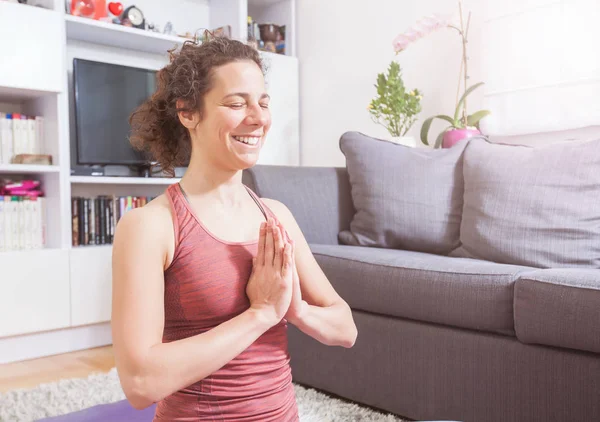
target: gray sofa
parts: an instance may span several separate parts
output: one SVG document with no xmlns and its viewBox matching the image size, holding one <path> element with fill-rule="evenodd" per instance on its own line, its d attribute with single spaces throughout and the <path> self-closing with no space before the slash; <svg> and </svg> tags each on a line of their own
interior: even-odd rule
<svg viewBox="0 0 600 422">
<path fill-rule="evenodd" d="M 484 422 L 541 421 L 600 421 L 600 270 L 593 265 L 534 265 L 512 264 L 502 255 L 502 247 L 492 250 L 499 258 L 490 260 L 473 257 L 479 251 L 471 249 L 469 253 L 431 253 L 394 247 L 352 245 L 339 241 L 351 232 L 357 215 L 358 178 L 356 161 L 345 151 L 348 160 L 346 168 L 298 167 L 258 165 L 243 172 L 243 181 L 262 197 L 273 198 L 285 203 L 295 216 L 318 262 L 334 287 L 351 306 L 359 334 L 355 346 L 350 349 L 322 345 L 292 326 L 288 331 L 294 381 L 349 399 L 415 420 L 439 419 Z M 460 188 L 459 249 L 470 242 L 462 242 L 469 210 L 467 195 L 473 195 L 474 189 L 465 186 L 477 176 L 462 180 L 469 170 L 461 161 L 456 174 L 463 184 Z M 600 195 L 591 202 L 579 204 L 579 208 L 593 203 L 600 218 Z M 492 174 L 494 164 L 487 164 L 486 175 Z M 576 241 L 588 245 L 580 232 Z M 502 156 L 503 150 L 494 150 L 494 157 Z M 556 229 L 557 239 L 566 232 Z M 575 250 L 575 258 L 586 254 Z M 404 166 L 416 161 L 412 156 Z M 549 179 L 548 186 L 556 186 L 555 182 Z M 553 191 L 543 190 L 546 198 Z M 451 153 L 439 151 L 437 157 Z M 460 160 L 468 160 L 466 151 Z M 547 252 L 541 258 L 552 259 Z M 523 185 L 519 189 L 535 189 Z M 508 172 L 505 177 L 516 177 Z"/>
</svg>

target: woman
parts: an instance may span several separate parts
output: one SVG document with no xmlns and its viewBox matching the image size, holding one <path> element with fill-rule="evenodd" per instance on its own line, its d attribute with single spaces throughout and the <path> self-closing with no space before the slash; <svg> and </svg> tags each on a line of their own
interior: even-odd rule
<svg viewBox="0 0 600 422">
<path fill-rule="evenodd" d="M 165 171 L 189 159 L 189 165 L 182 179 L 144 207 L 130 211 L 121 218 L 116 231 L 113 252 L 113 300 L 112 323 L 114 351 L 121 384 L 130 403 L 139 410 L 157 402 L 155 421 L 298 421 L 287 346 L 286 330 L 288 322 L 326 345 L 352 347 L 358 334 L 348 304 L 336 293 L 315 260 L 296 221 L 283 203 L 259 197 L 242 183 L 242 171 L 255 165 L 272 121 L 259 52 L 239 42 L 220 37 L 200 45 L 188 44 L 171 57 L 171 62 L 158 73 L 158 91 L 131 116 L 133 144 L 150 150 Z"/>
</svg>

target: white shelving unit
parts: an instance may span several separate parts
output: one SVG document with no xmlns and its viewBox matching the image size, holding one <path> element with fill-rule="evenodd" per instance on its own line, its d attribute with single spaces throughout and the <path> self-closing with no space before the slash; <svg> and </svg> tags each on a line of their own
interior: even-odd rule
<svg viewBox="0 0 600 422">
<path fill-rule="evenodd" d="M 71 351 L 110 343 L 111 267 L 111 245 L 72 247 L 71 196 L 124 195 L 156 197 L 179 178 L 71 176 L 74 132 L 72 78 L 72 62 L 75 57 L 158 70 L 168 62 L 168 50 L 183 44 L 188 38 L 157 33 L 69 15 L 65 13 L 63 0 L 43 0 L 44 8 L 0 1 L 0 39 L 13 40 L 2 44 L 0 72 L 0 111 L 44 116 L 44 153 L 53 155 L 53 166 L 0 164 L 0 176 L 31 176 L 41 180 L 47 201 L 46 230 L 46 248 L 38 250 L 0 252 L 0 267 L 4 273 L 0 280 L 0 363 Z M 286 55 L 260 53 L 268 65 L 267 88 L 270 92 L 273 122 L 267 143 L 258 164 L 299 165 L 299 136 L 298 61 L 295 55 L 295 0 L 173 0 L 167 9 L 161 0 L 137 0 L 136 5 L 145 12 L 147 21 L 155 23 L 162 29 L 168 20 L 180 34 L 203 28 L 213 29 L 223 25 L 231 25 L 233 38 L 246 42 L 248 14 L 256 21 L 286 24 Z"/>
<path fill-rule="evenodd" d="M 77 40 L 109 46 L 153 53 L 162 54 L 170 49 L 182 45 L 186 40 L 186 38 L 158 33 L 137 29 L 76 16 L 65 15 L 67 39 Z"/>
<path fill-rule="evenodd" d="M 169 178 L 151 177 L 147 178 L 139 177 L 127 177 L 83 176 L 71 176 L 69 181 L 73 184 L 107 184 L 109 185 L 113 184 L 136 185 L 169 185 L 178 182 L 180 178 Z"/>
<path fill-rule="evenodd" d="M 0 173 L 9 174 L 35 174 L 52 173 L 56 173 L 60 172 L 60 167 L 56 165 L 39 165 L 17 164 L 0 164 Z"/>
</svg>

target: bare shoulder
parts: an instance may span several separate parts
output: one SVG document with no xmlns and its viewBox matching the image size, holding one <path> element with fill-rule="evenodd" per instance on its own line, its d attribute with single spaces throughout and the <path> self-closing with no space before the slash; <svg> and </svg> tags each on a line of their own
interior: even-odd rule
<svg viewBox="0 0 600 422">
<path fill-rule="evenodd" d="M 279 201 L 274 199 L 266 198 L 261 198 L 262 201 L 274 212 L 277 217 L 282 223 L 291 222 L 290 219 L 294 219 L 293 215 L 286 205 Z"/>
<path fill-rule="evenodd" d="M 173 253 L 174 233 L 172 215 L 169 201 L 164 193 L 151 201 L 144 206 L 127 211 L 120 219 L 115 230 L 115 238 L 113 244 L 115 253 L 127 249 L 140 247 L 144 250 L 151 248 L 155 250 L 157 248 L 164 252 L 165 263 Z"/>
<path fill-rule="evenodd" d="M 151 201 L 144 206 L 127 211 L 119 220 L 117 227 L 117 232 L 137 230 L 139 228 L 144 228 L 143 232 L 156 234 L 164 228 L 166 223 L 171 222 L 171 213 L 169 204 L 166 195 L 162 194 Z"/>
<path fill-rule="evenodd" d="M 275 215 L 296 242 L 300 241 L 304 242 L 304 237 L 300 228 L 297 223 L 295 218 L 292 213 L 286 205 L 278 200 L 266 198 L 260 198 Z"/>
</svg>

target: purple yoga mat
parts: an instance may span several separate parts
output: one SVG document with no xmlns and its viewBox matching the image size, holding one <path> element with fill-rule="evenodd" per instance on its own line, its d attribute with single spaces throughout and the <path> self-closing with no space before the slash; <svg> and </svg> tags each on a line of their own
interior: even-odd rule
<svg viewBox="0 0 600 422">
<path fill-rule="evenodd" d="M 64 415 L 38 420 L 45 422 L 137 422 L 151 422 L 154 416 L 156 404 L 142 410 L 137 410 L 131 406 L 127 400 L 123 400 L 114 403 L 98 405 L 72 413 Z"/>
</svg>

